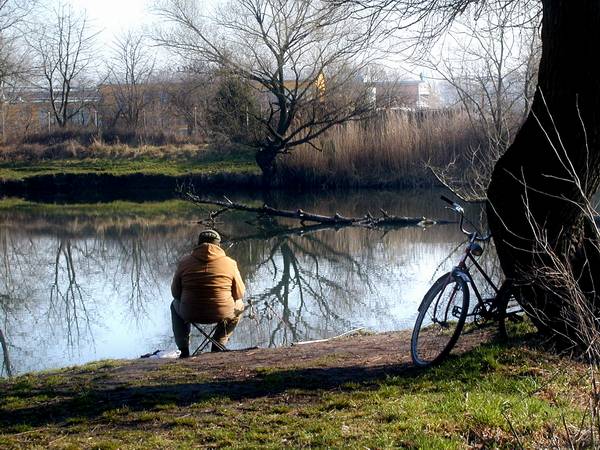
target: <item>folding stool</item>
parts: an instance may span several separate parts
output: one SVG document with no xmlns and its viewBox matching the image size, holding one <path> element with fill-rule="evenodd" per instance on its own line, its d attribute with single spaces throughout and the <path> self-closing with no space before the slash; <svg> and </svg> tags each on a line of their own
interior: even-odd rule
<svg viewBox="0 0 600 450">
<path fill-rule="evenodd" d="M 212 329 L 207 332 L 202 329 L 199 323 L 190 322 L 192 326 L 197 329 L 204 338 L 200 345 L 197 348 L 190 356 L 195 356 L 203 351 L 210 342 L 217 348 L 221 351 L 229 351 L 226 346 L 225 346 L 214 339 L 214 335 L 218 326 L 220 322 L 216 323 Z"/>
</svg>

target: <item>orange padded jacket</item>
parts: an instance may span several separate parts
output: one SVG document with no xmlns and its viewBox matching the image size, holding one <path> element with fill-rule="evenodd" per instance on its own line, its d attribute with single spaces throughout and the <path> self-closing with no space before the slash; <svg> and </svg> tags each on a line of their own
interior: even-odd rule
<svg viewBox="0 0 600 450">
<path fill-rule="evenodd" d="M 191 254 L 185 257 L 180 261 L 172 281 L 171 289 L 173 297 L 180 300 L 180 314 L 184 320 L 202 323 L 213 323 L 226 318 L 234 317 L 235 300 L 241 300 L 245 292 L 245 287 L 236 263 L 233 259 L 227 257 L 224 251 L 218 245 L 208 244 L 202 244 L 193 249 Z"/>
</svg>

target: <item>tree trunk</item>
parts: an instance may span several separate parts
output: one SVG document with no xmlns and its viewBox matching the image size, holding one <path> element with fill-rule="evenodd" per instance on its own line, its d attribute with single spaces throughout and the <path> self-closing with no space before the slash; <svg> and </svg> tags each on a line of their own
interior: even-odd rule
<svg viewBox="0 0 600 450">
<path fill-rule="evenodd" d="M 488 218 L 502 267 L 507 276 L 515 279 L 521 289 L 524 303 L 542 313 L 535 321 L 542 330 L 563 333 L 571 339 L 580 331 L 567 317 L 574 308 L 572 303 L 576 291 L 580 291 L 591 311 L 597 312 L 600 303 L 594 287 L 600 280 L 600 254 L 597 247 L 598 237 L 595 228 L 581 207 L 597 191 L 600 179 L 599 135 L 600 131 L 600 84 L 594 63 L 598 55 L 597 45 L 600 40 L 600 2 L 596 0 L 543 0 L 542 42 L 543 46 L 537 91 L 528 117 L 512 145 L 496 164 L 488 190 Z M 552 278 L 551 268 L 561 273 Z M 575 282 L 570 287 L 567 279 Z M 572 275 L 565 277 L 565 271 Z"/>
<path fill-rule="evenodd" d="M 274 183 L 276 174 L 276 158 L 278 154 L 276 150 L 270 147 L 263 147 L 258 150 L 255 157 L 256 161 L 262 172 L 262 181 L 264 187 L 270 187 Z"/>
</svg>

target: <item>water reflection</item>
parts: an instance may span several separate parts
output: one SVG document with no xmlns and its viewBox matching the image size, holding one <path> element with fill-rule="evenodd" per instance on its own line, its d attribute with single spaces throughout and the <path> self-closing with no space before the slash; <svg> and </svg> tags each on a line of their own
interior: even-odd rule
<svg viewBox="0 0 600 450">
<path fill-rule="evenodd" d="M 191 249 L 199 227 L 194 223 L 203 213 L 190 205 L 188 214 L 135 217 L 118 215 L 107 217 L 62 215 L 44 216 L 44 211 L 5 215 L 0 226 L 0 279 L 0 344 L 3 351 L 1 375 L 75 364 L 102 358 L 130 358 L 159 349 L 174 348 L 169 320 L 170 282 L 177 261 Z M 237 261 L 248 288 L 248 298 L 254 307 L 237 328 L 231 342 L 231 347 L 288 345 L 293 342 L 330 337 L 360 326 L 375 331 L 396 330 L 412 326 L 418 304 L 438 265 L 461 238 L 454 226 L 440 226 L 425 230 L 414 228 L 379 230 L 347 228 L 337 230 L 318 226 L 299 229 L 297 223 L 264 219 L 237 213 L 220 216 L 219 230 L 229 241 L 226 251 Z M 382 208 L 398 215 L 447 217 L 435 193 L 373 192 L 367 194 L 292 196 L 283 195 L 269 201 L 280 207 L 298 207 L 315 212 L 357 215 Z M 450 268 L 453 261 L 448 261 L 440 270 Z M 249 198 L 231 196 L 233 200 L 242 201 Z"/>
<path fill-rule="evenodd" d="M 248 300 L 254 307 L 255 325 L 258 330 L 268 331 L 268 338 L 262 337 L 259 344 L 273 346 L 295 342 L 313 336 L 322 336 L 345 329 L 349 326 L 349 320 L 344 313 L 360 306 L 363 301 L 357 293 L 356 284 L 362 284 L 367 291 L 372 291 L 372 284 L 368 272 L 368 267 L 348 254 L 338 251 L 325 241 L 324 236 L 314 235 L 306 235 L 302 238 L 283 236 L 267 241 L 266 252 L 258 261 L 250 278 L 251 294 Z"/>
</svg>

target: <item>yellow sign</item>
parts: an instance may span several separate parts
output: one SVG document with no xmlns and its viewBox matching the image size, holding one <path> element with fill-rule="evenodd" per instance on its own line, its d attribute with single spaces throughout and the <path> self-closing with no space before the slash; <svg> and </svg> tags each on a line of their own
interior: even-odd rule
<svg viewBox="0 0 600 450">
<path fill-rule="evenodd" d="M 325 94 L 326 85 L 325 78 L 322 72 L 320 72 L 315 82 L 318 93 L 319 98 L 322 98 Z"/>
</svg>

